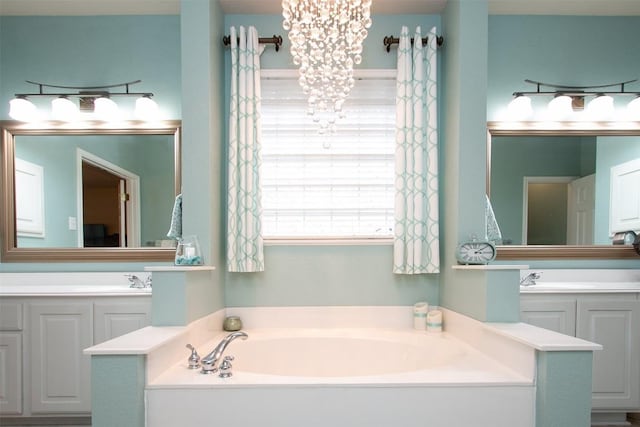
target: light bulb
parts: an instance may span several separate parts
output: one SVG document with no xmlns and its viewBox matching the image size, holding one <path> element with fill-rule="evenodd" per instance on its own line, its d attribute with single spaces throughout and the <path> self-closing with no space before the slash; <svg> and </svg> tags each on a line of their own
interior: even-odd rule
<svg viewBox="0 0 640 427">
<path fill-rule="evenodd" d="M 610 119 L 614 112 L 614 106 L 613 97 L 606 95 L 600 95 L 595 98 L 591 100 L 587 106 L 587 112 L 591 119 L 596 120 L 605 120 Z"/>
<path fill-rule="evenodd" d="M 529 117 L 533 114 L 533 111 L 531 103 L 531 98 L 527 96 L 519 95 L 510 102 L 507 109 L 509 115 L 512 120 L 523 120 Z"/>
<path fill-rule="evenodd" d="M 558 95 L 551 100 L 548 105 L 548 111 L 551 115 L 551 119 L 555 120 L 559 120 L 563 119 L 567 117 L 573 113 L 572 104 L 572 100 L 570 96 L 564 95 Z"/>
<path fill-rule="evenodd" d="M 67 121 L 67 122 L 75 120 L 78 116 L 79 111 L 77 105 L 66 97 L 58 97 L 60 98 L 53 99 L 51 103 L 52 105 L 52 118 L 55 120 Z"/>
<path fill-rule="evenodd" d="M 147 96 L 143 96 L 136 100 L 135 112 L 135 116 L 139 119 L 149 121 L 158 119 L 158 105 L 154 100 Z"/>
<path fill-rule="evenodd" d="M 103 97 L 99 97 L 94 102 L 94 113 L 97 119 L 105 121 L 111 121 L 119 119 L 119 109 L 117 105 L 114 101 L 109 98 Z"/>
<path fill-rule="evenodd" d="M 637 97 L 628 103 L 627 107 L 627 110 L 631 119 L 634 120 L 640 120 L 640 96 Z"/>
<path fill-rule="evenodd" d="M 37 109 L 35 105 L 28 100 L 24 98 L 15 98 L 10 101 L 10 107 L 9 116 L 15 120 L 27 122 L 35 120 L 37 117 Z"/>
</svg>

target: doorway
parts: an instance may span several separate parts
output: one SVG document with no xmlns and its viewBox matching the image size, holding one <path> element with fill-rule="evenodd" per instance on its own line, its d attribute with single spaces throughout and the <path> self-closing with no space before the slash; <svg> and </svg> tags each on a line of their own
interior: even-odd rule
<svg viewBox="0 0 640 427">
<path fill-rule="evenodd" d="M 572 176 L 556 176 L 554 177 L 524 177 L 523 190 L 523 220 L 522 239 L 524 245 L 556 245 L 579 244 L 589 239 L 593 240 L 593 209 L 594 179 L 588 177 L 576 179 Z"/>
<path fill-rule="evenodd" d="M 140 243 L 139 179 L 137 175 L 88 152 L 78 149 L 78 168 L 79 172 L 78 189 L 78 223 L 82 225 L 78 230 L 78 246 L 83 247 L 138 247 Z"/>
</svg>

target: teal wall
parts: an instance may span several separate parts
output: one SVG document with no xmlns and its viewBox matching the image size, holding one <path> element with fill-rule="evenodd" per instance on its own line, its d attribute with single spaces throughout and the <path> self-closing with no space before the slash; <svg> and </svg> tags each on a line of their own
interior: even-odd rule
<svg viewBox="0 0 640 427">
<path fill-rule="evenodd" d="M 570 16 L 489 16 L 489 30 L 487 114 L 487 120 L 500 120 L 515 91 L 535 90 L 534 86 L 524 83 L 525 79 L 570 85 L 593 85 L 637 79 L 640 68 L 640 57 L 636 41 L 640 38 L 640 17 Z M 640 83 L 627 86 L 627 90 L 640 91 Z M 540 97 L 532 100 L 535 106 L 548 101 Z"/>
<path fill-rule="evenodd" d="M 45 238 L 18 237 L 18 247 L 77 247 L 77 231 L 68 229 L 68 217 L 77 217 L 77 147 L 139 176 L 141 220 L 141 244 L 151 240 L 166 239 L 174 198 L 174 145 L 173 136 L 159 135 L 126 135 L 92 136 L 16 136 L 16 157 L 42 166 L 44 172 L 45 222 Z"/>
<path fill-rule="evenodd" d="M 226 273 L 225 302 L 227 306 L 358 305 L 411 305 L 417 301 L 426 300 L 433 304 L 439 303 L 439 274 L 408 276 L 391 274 L 392 260 L 392 245 L 376 246 L 357 245 L 353 246 L 265 246 L 265 272 L 249 274 Z M 436 15 L 386 15 L 373 17 L 373 24 L 364 43 L 363 62 L 358 69 L 396 69 L 396 50 L 385 51 L 382 41 L 385 36 L 393 35 L 398 36 L 402 25 L 407 25 L 411 31 L 420 24 L 423 35 L 433 26 L 440 28 L 440 17 Z M 261 68 L 266 69 L 281 69 L 294 68 L 289 50 L 290 46 L 287 34 L 282 28 L 282 15 L 226 15 L 225 20 L 226 33 L 232 25 L 236 27 L 254 25 L 260 36 L 283 35 L 283 47 L 277 54 L 270 45 L 261 56 Z M 229 81 L 230 57 L 226 54 L 225 81 Z M 225 115 L 229 111 L 225 101 Z"/>
<path fill-rule="evenodd" d="M 178 16 L 0 16 L 0 117 L 8 120 L 8 102 L 15 93 L 29 93 L 37 91 L 37 87 L 24 82 L 28 80 L 57 85 L 85 86 L 115 84 L 141 79 L 142 83 L 131 86 L 131 92 L 153 92 L 164 119 L 181 118 L 180 53 L 180 21 Z M 123 99 L 119 101 L 125 111 L 132 111 L 135 100 L 131 98 Z"/>
</svg>

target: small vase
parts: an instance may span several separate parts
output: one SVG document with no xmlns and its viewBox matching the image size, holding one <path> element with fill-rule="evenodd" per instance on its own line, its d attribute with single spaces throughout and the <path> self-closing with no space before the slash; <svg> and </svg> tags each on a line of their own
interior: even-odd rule
<svg viewBox="0 0 640 427">
<path fill-rule="evenodd" d="M 179 265 L 183 266 L 188 265 L 203 265 L 203 258 L 198 240 L 196 236 L 185 236 L 185 237 L 178 239 L 175 258 L 175 265 Z"/>
</svg>

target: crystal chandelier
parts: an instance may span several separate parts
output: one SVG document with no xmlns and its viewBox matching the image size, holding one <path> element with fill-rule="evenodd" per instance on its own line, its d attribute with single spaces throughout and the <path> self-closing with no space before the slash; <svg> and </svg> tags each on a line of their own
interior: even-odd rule
<svg viewBox="0 0 640 427">
<path fill-rule="evenodd" d="M 308 112 L 320 126 L 319 132 L 324 133 L 328 130 L 335 130 L 336 119 L 343 116 L 342 108 L 345 100 L 354 85 L 353 70 L 354 64 L 361 64 L 363 44 L 371 24 L 370 12 L 371 0 L 282 0 L 283 12 L 283 28 L 288 31 L 294 64 L 299 66 L 299 82 L 304 93 L 308 98 Z"/>
</svg>

